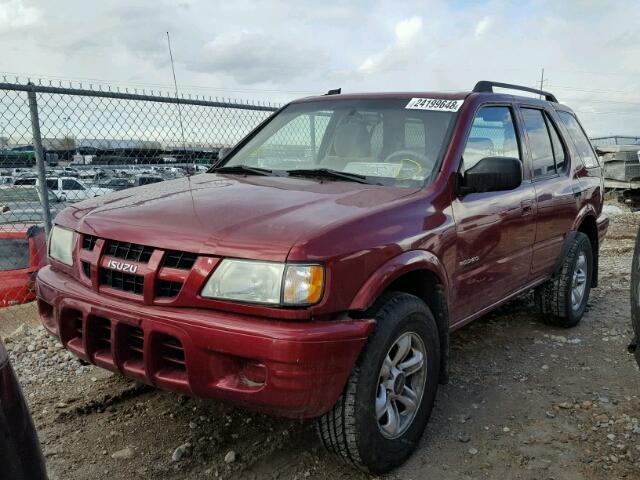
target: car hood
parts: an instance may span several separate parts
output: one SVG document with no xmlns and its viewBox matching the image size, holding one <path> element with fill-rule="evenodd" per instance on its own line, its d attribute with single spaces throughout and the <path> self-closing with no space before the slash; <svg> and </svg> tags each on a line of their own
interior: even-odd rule
<svg viewBox="0 0 640 480">
<path fill-rule="evenodd" d="M 75 204 L 58 216 L 57 222 L 87 234 L 163 248 L 235 257 L 283 261 L 295 242 L 307 240 L 327 232 L 333 225 L 345 223 L 367 215 L 413 193 L 416 189 L 377 186 L 350 182 L 281 177 L 202 174 L 196 176 L 125 190 Z"/>
</svg>

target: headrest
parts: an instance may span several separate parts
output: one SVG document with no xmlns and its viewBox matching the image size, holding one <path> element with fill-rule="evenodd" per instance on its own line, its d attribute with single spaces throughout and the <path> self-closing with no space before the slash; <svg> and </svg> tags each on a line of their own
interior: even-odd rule
<svg viewBox="0 0 640 480">
<path fill-rule="evenodd" d="M 343 123 L 337 128 L 334 140 L 334 147 L 335 155 L 341 157 L 369 157 L 371 151 L 370 136 L 365 125 L 360 122 L 353 122 Z"/>
</svg>

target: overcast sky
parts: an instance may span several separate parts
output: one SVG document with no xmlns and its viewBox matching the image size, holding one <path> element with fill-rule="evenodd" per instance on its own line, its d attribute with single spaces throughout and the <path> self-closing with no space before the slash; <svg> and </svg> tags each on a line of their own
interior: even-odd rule
<svg viewBox="0 0 640 480">
<path fill-rule="evenodd" d="M 99 2 L 80 0 L 0 0 L 0 44 L 2 48 L 1 72 L 47 79 L 70 79 L 169 90 L 172 81 L 165 32 L 170 30 L 179 88 L 185 92 L 279 102 L 341 86 L 344 91 L 469 90 L 480 78 L 535 86 L 545 68 L 545 87 L 578 112 L 590 135 L 621 134 L 640 135 L 640 10 L 637 0 L 621 1 L 455 1 L 405 0 L 370 1 L 188 0 L 106 0 Z"/>
</svg>

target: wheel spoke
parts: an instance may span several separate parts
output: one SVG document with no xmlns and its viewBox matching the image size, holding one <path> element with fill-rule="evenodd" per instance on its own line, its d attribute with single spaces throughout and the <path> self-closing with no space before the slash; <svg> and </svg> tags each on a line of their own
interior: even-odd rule
<svg viewBox="0 0 640 480">
<path fill-rule="evenodd" d="M 386 411 L 387 417 L 387 422 L 381 425 L 382 429 L 387 432 L 391 436 L 395 436 L 398 431 L 400 427 L 400 415 L 398 411 L 397 406 L 394 401 L 389 401 Z"/>
<path fill-rule="evenodd" d="M 412 415 L 418 406 L 418 397 L 417 393 L 410 388 L 405 386 L 403 390 L 402 394 L 396 397 L 396 401 L 400 402 L 405 408 L 403 413 L 408 416 Z"/>
<path fill-rule="evenodd" d="M 414 351 L 414 354 L 403 362 L 398 365 L 399 369 L 403 371 L 407 377 L 419 371 L 423 367 L 424 363 L 424 357 L 422 353 L 418 351 Z"/>
<path fill-rule="evenodd" d="M 387 380 L 390 376 L 391 370 L 393 366 L 392 362 L 389 356 L 390 355 L 387 355 L 384 360 L 380 374 L 380 378 L 384 380 Z"/>
<path fill-rule="evenodd" d="M 392 360 L 392 365 L 395 366 L 405 358 L 411 349 L 411 337 L 408 335 L 404 335 L 397 343 L 397 349 L 395 354 Z"/>
<path fill-rule="evenodd" d="M 387 409 L 388 399 L 386 389 L 381 384 L 379 387 L 378 396 L 376 397 L 376 401 L 375 405 L 376 413 L 377 420 L 379 420 L 385 413 Z"/>
</svg>

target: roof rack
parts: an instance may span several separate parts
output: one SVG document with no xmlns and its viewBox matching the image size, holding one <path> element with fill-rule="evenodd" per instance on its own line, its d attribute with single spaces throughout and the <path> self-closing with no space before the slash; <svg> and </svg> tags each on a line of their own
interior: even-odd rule
<svg viewBox="0 0 640 480">
<path fill-rule="evenodd" d="M 552 93 L 545 91 L 524 86 L 490 81 L 478 81 L 474 88 L 472 92 L 493 92 L 493 87 L 524 91 L 544 96 L 546 100 L 551 102 L 558 103 L 557 98 Z"/>
<path fill-rule="evenodd" d="M 334 95 L 341 94 L 341 88 L 336 88 L 338 89 L 331 89 L 324 95 Z"/>
</svg>

